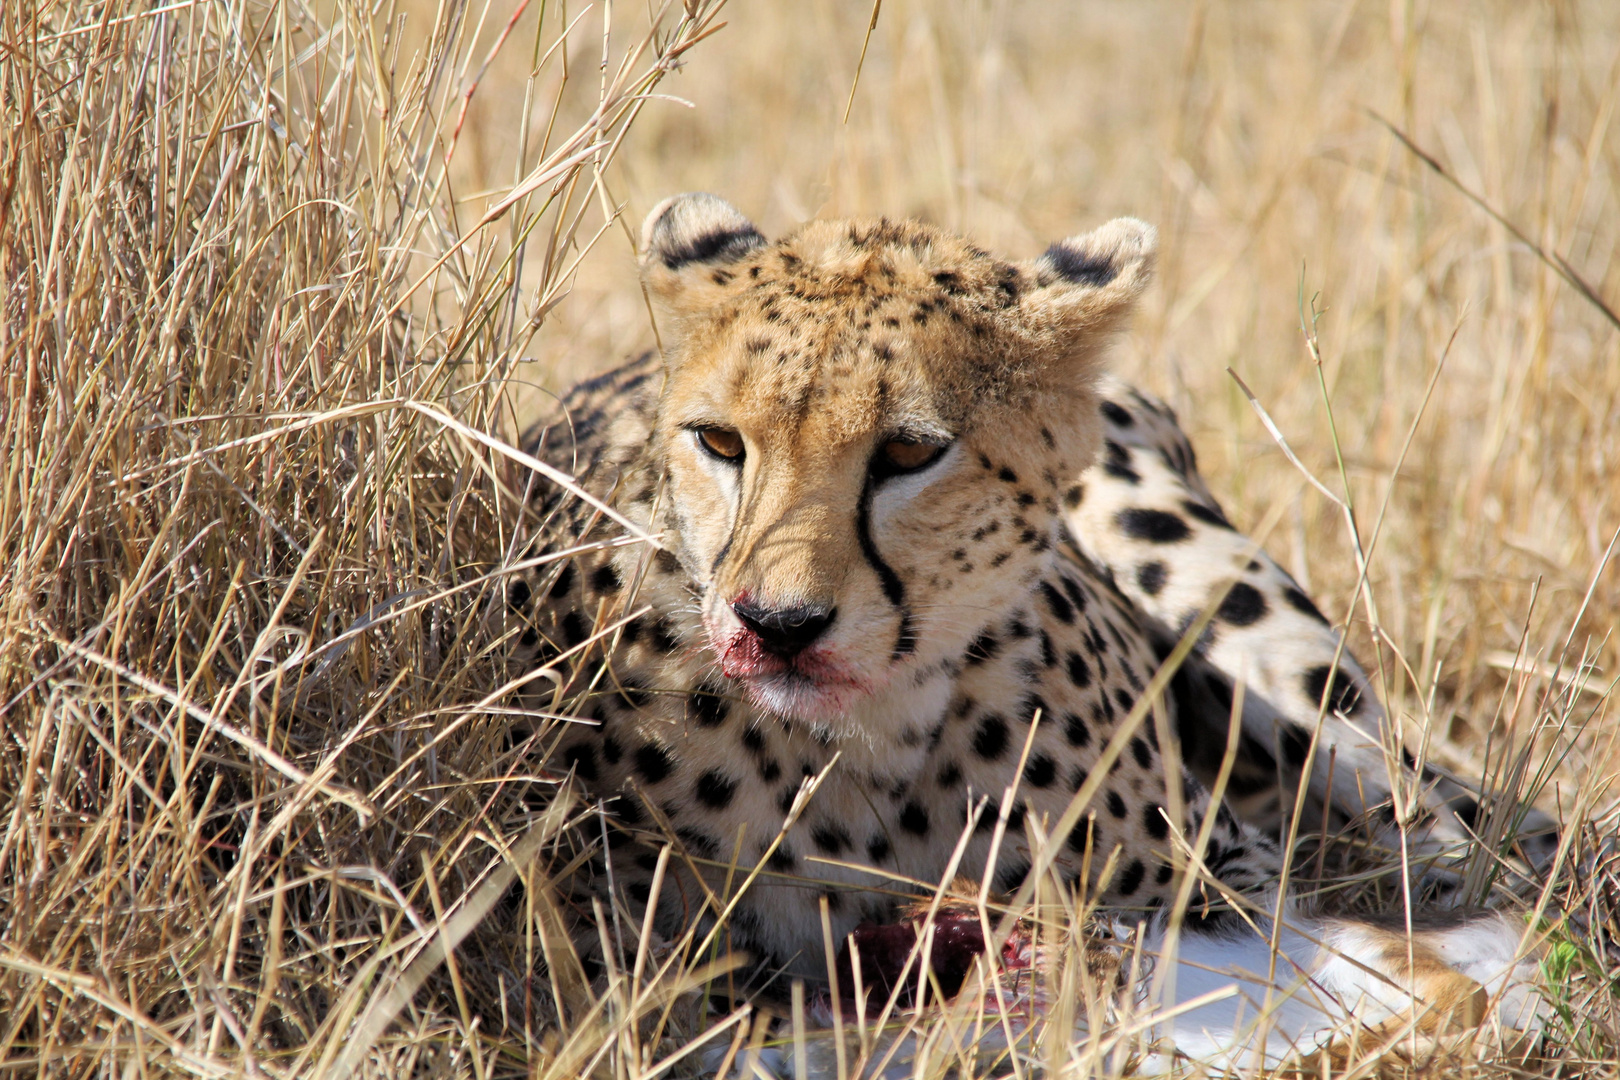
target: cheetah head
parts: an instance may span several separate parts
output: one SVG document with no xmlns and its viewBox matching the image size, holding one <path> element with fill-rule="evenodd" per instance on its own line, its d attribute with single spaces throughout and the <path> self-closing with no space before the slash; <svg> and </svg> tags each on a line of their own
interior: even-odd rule
<svg viewBox="0 0 1620 1080">
<path fill-rule="evenodd" d="M 711 195 L 687 194 L 665 201 L 647 218 L 642 238 L 641 274 L 658 311 L 667 375 L 653 440 L 669 482 L 668 506 L 677 556 L 702 593 L 703 625 L 720 667 L 756 704 L 781 716 L 844 733 L 868 733 L 960 660 L 977 633 L 1031 587 L 1050 556 L 1061 498 L 1077 498 L 1076 478 L 1093 457 L 1099 438 L 1094 383 L 1103 349 L 1149 279 L 1155 243 L 1152 227 L 1128 218 L 1056 244 L 1028 263 L 1007 263 L 931 226 L 883 219 L 815 222 L 772 244 L 731 205 Z"/>
</svg>

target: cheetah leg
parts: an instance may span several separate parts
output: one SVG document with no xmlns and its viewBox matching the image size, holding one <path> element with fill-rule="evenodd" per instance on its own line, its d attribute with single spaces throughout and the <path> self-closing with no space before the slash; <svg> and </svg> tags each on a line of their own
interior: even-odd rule
<svg viewBox="0 0 1620 1080">
<path fill-rule="evenodd" d="M 1288 813 L 1294 791 L 1303 788 L 1307 800 L 1305 826 L 1315 828 L 1326 802 L 1341 820 L 1358 818 L 1371 809 L 1394 826 L 1387 717 L 1362 668 L 1342 646 L 1339 634 L 1286 572 L 1231 525 L 1199 475 L 1192 447 L 1168 407 L 1111 377 L 1103 383 L 1104 454 L 1066 499 L 1066 522 L 1083 553 L 1111 573 L 1117 586 L 1173 640 L 1202 614 L 1211 596 L 1231 583 L 1200 643 L 1199 654 L 1227 678 L 1245 683 L 1244 752 L 1250 772 L 1270 770 L 1282 780 L 1278 811 Z M 1411 835 L 1426 850 L 1457 849 L 1470 839 L 1479 804 L 1468 788 L 1427 768 L 1422 778 L 1411 776 L 1410 757 L 1401 752 L 1402 789 L 1419 788 L 1421 831 Z M 1320 737 L 1308 779 L 1298 780 L 1321 714 Z M 1210 717 L 1220 732 L 1203 741 L 1218 753 L 1224 746 L 1225 716 Z M 1243 791 L 1236 788 L 1235 807 L 1244 812 Z M 1250 820 L 1268 816 L 1256 810 Z"/>
</svg>

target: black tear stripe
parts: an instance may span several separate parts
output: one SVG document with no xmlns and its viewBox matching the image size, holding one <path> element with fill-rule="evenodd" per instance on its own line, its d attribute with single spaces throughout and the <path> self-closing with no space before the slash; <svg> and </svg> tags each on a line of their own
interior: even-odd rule
<svg viewBox="0 0 1620 1080">
<path fill-rule="evenodd" d="M 676 270 L 690 262 L 708 262 L 723 258 L 727 261 L 733 261 L 766 244 L 764 238 L 752 225 L 737 229 L 723 229 L 708 233 L 691 240 L 681 246 L 667 250 L 662 255 L 662 260 L 668 269 Z"/>
<path fill-rule="evenodd" d="M 858 540 L 863 556 L 879 578 L 884 595 L 891 604 L 898 608 L 902 607 L 905 596 L 904 584 L 899 577 L 880 555 L 870 535 L 870 504 L 874 494 L 874 487 L 869 480 L 858 504 L 856 526 Z"/>
<path fill-rule="evenodd" d="M 717 572 L 719 567 L 731 549 L 735 536 L 735 525 L 728 535 L 727 539 L 711 564 L 710 574 L 711 580 Z"/>
<path fill-rule="evenodd" d="M 722 562 L 729 553 L 735 539 L 738 529 L 738 519 L 740 515 L 744 494 L 741 489 L 741 482 L 739 478 L 737 497 L 735 502 L 731 524 L 726 541 L 712 562 L 709 574 L 711 581 L 715 577 Z"/>
<path fill-rule="evenodd" d="M 895 662 L 916 651 L 917 639 L 913 619 L 909 609 L 902 607 L 900 611 L 900 622 L 895 645 L 891 657 L 891 662 Z"/>
</svg>

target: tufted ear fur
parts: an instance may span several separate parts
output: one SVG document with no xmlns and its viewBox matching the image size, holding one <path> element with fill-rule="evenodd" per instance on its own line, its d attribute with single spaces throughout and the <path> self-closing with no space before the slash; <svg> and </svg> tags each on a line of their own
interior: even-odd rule
<svg viewBox="0 0 1620 1080">
<path fill-rule="evenodd" d="M 1023 269 L 1034 277 L 1034 287 L 1025 292 L 1020 302 L 1031 321 L 1047 327 L 1083 347 L 1114 330 L 1132 308 L 1150 279 L 1156 252 L 1156 229 L 1135 218 L 1117 218 L 1091 232 L 1054 243 L 1041 256 L 1023 265 Z"/>
<path fill-rule="evenodd" d="M 766 240 L 743 214 L 723 199 L 707 193 L 686 193 L 668 198 L 651 211 L 643 226 L 639 259 L 643 281 L 654 300 L 678 324 L 687 312 L 705 311 L 715 297 L 715 291 L 731 280 L 726 268 L 766 245 Z"/>
</svg>

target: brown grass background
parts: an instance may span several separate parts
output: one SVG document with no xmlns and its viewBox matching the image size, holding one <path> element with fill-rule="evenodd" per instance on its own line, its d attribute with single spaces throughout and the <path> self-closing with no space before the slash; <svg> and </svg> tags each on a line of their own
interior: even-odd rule
<svg viewBox="0 0 1620 1080">
<path fill-rule="evenodd" d="M 682 189 L 722 193 L 773 236 L 813 216 L 880 213 L 928 217 L 1016 258 L 1123 213 L 1160 226 L 1161 270 L 1116 365 L 1178 408 L 1212 487 L 1242 528 L 1272 522 L 1266 545 L 1349 630 L 1361 659 L 1381 658 L 1387 698 L 1414 748 L 1472 775 L 1527 740 L 1552 777 L 1537 801 L 1580 827 L 1571 862 L 1612 832 L 1619 570 L 1602 563 L 1620 520 L 1620 332 L 1548 263 L 1557 260 L 1620 308 L 1620 9 L 1609 3 L 1037 3 L 886 0 L 844 121 L 872 8 L 865 0 L 670 6 L 643 53 L 656 10 L 640 4 L 515 4 L 8 4 L 0 19 L 0 347 L 7 453 L 0 503 L 0 1071 L 324 1076 L 336 1072 L 647 1076 L 710 1020 L 665 1009 L 686 968 L 592 989 L 569 963 L 546 874 L 578 851 L 573 812 L 510 740 L 500 664 L 499 580 L 547 527 L 522 511 L 523 471 L 469 431 L 510 439 L 548 394 L 653 342 L 630 242 L 649 207 Z M 1612 963 L 1600 938 L 1580 943 L 1564 1062 L 1613 1059 Z M 1242 376 L 1312 474 L 1352 503 L 1370 558 L 1371 604 L 1355 602 L 1357 559 L 1343 515 L 1285 457 L 1226 371 Z M 640 103 L 616 76 L 719 24 Z M 1556 902 L 1610 920 L 1602 874 L 1559 877 Z M 486 226 L 479 220 L 547 155 L 560 169 Z M 624 137 L 571 158 L 557 150 L 576 130 Z M 1379 116 L 1431 154 L 1450 181 L 1401 145 Z M 1081 1076 L 1099 1059 L 1053 1056 L 1047 1067 Z M 1314 297 L 1320 369 L 1300 326 Z M 605 129 L 590 122 L 608 84 L 616 95 Z M 448 964 L 434 945 L 464 915 Z M 1543 255 L 1458 190 L 1495 209 Z"/>
</svg>

